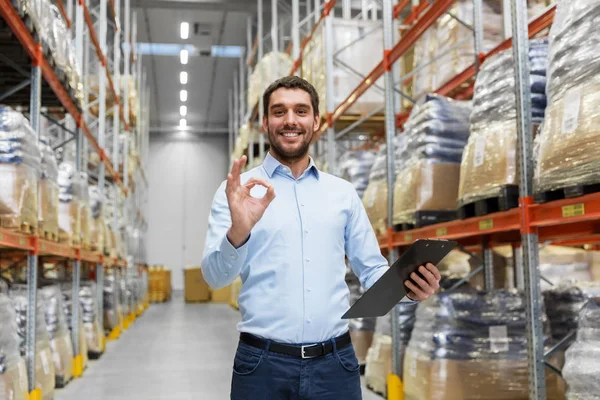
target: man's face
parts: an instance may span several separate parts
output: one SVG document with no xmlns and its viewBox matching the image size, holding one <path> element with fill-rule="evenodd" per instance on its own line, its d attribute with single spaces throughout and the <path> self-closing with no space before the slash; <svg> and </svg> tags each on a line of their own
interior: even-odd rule
<svg viewBox="0 0 600 400">
<path fill-rule="evenodd" d="M 314 114 L 309 93 L 301 89 L 295 89 L 279 88 L 272 93 L 269 103 L 268 114 L 263 119 L 263 128 L 267 131 L 271 149 L 284 161 L 292 162 L 299 160 L 307 154 L 314 133 L 319 127 L 319 117 Z"/>
</svg>

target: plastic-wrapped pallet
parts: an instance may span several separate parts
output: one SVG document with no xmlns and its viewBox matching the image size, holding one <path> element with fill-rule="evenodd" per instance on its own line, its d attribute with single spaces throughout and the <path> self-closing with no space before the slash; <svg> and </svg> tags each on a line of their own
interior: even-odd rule
<svg viewBox="0 0 600 400">
<path fill-rule="evenodd" d="M 0 400 L 24 399 L 28 397 L 28 380 L 25 362 L 20 353 L 19 348 L 19 338 L 17 330 L 15 310 L 11 301 L 6 295 L 0 293 Z"/>
<path fill-rule="evenodd" d="M 514 69 L 512 50 L 509 49 L 500 53 L 484 62 L 476 81 L 471 119 L 471 134 L 463 155 L 461 166 L 458 206 L 462 206 L 486 198 L 498 197 L 506 186 L 516 185 L 518 181 L 516 150 L 517 132 Z M 547 62 L 547 39 L 530 41 L 529 61 L 531 70 L 531 108 L 533 123 L 538 125 L 543 121 L 546 104 L 545 90 Z"/>
<path fill-rule="evenodd" d="M 42 391 L 42 400 L 52 400 L 54 397 L 55 381 L 55 372 L 52 352 L 47 331 L 44 313 L 44 302 L 38 292 L 36 316 L 35 377 L 35 387 Z M 19 346 L 22 357 L 26 355 L 27 310 L 28 302 L 28 295 L 26 285 L 13 285 L 10 290 L 10 295 L 16 314 L 16 320 L 20 342 Z"/>
<path fill-rule="evenodd" d="M 251 75 L 247 96 L 248 106 L 253 107 L 258 104 L 263 93 L 272 82 L 284 76 L 288 76 L 293 66 L 293 61 L 287 53 L 281 52 L 274 53 L 270 52 L 265 55 L 262 59 L 258 61 Z"/>
<path fill-rule="evenodd" d="M 382 234 L 386 231 L 387 223 L 387 181 L 386 146 L 383 146 L 378 152 L 374 161 L 369 177 L 369 183 L 363 195 L 362 200 L 368 216 L 373 228 L 377 234 Z"/>
<path fill-rule="evenodd" d="M 600 382 L 598 379 L 600 372 L 600 297 L 596 297 L 588 301 L 581 311 L 579 317 L 579 326 L 575 343 L 566 351 L 566 362 L 563 371 L 563 376 L 568 385 L 567 400 L 596 400 L 600 398 Z"/>
<path fill-rule="evenodd" d="M 58 238 L 58 195 L 59 191 L 58 184 L 58 167 L 55 153 L 49 145 L 46 138 L 42 138 L 39 144 L 41 155 L 41 177 L 38 187 L 39 200 L 38 209 L 38 221 L 39 231 L 45 234 L 43 237 L 47 237 L 46 234 Z"/>
<path fill-rule="evenodd" d="M 82 309 L 82 316 L 84 331 L 86 339 L 88 351 L 91 355 L 97 356 L 103 352 L 103 338 L 104 334 L 100 322 L 98 314 L 97 293 L 97 286 L 95 282 L 91 281 L 86 281 L 81 283 L 80 296 L 80 301 Z"/>
<path fill-rule="evenodd" d="M 332 18 L 333 50 L 339 63 L 334 66 L 333 76 L 334 82 L 335 105 L 342 103 L 363 79 L 363 77 L 370 73 L 380 60 L 383 52 L 383 36 L 380 22 L 356 20 L 350 21 L 337 18 Z M 326 83 L 326 66 L 324 29 L 322 24 L 314 33 L 311 39 L 306 45 L 302 57 L 301 76 L 312 84 L 319 94 L 321 116 L 334 110 L 327 110 Z M 367 114 L 385 103 L 383 91 L 373 86 L 366 91 L 347 111 L 351 114 Z M 383 78 L 379 78 L 374 84 L 383 88 Z"/>
<path fill-rule="evenodd" d="M 573 2 L 562 0 L 558 2 L 555 19 L 550 35 L 548 91 L 550 105 L 547 111 L 547 117 L 542 129 L 539 153 L 534 182 L 536 192 L 549 192 L 577 185 L 600 184 L 600 155 L 596 150 L 596 145 L 600 140 L 600 114 L 598 110 L 600 106 L 600 55 L 597 50 L 600 43 L 600 32 L 597 28 L 600 21 L 600 5 L 597 1 L 587 0 Z"/>
<path fill-rule="evenodd" d="M 88 182 L 88 177 L 87 173 L 81 172 L 77 184 L 77 196 L 80 200 L 80 204 L 81 210 L 80 209 L 81 225 L 80 234 L 81 242 L 84 248 L 91 248 L 91 234 L 92 218 L 90 206 L 90 202 Z"/>
<path fill-rule="evenodd" d="M 484 399 L 491 400 L 529 400 L 526 325 L 526 302 L 523 294 L 513 291 L 500 290 L 491 292 L 462 291 L 443 292 L 418 305 L 414 331 L 420 333 L 411 338 L 404 358 L 404 388 L 406 400 Z M 547 399 L 557 399 L 564 398 L 558 387 L 557 375 L 546 374 Z M 544 316 L 544 343 L 549 343 L 550 338 L 548 320 Z"/>
<path fill-rule="evenodd" d="M 577 329 L 577 324 L 579 313 L 588 300 L 595 297 L 600 297 L 600 282 L 580 282 L 578 283 L 564 283 L 553 287 L 543 293 L 546 312 L 550 321 L 553 339 L 557 341 L 561 340 L 570 332 Z"/>
<path fill-rule="evenodd" d="M 79 195 L 79 179 L 74 165 L 70 162 L 62 162 L 59 166 L 58 185 L 59 183 L 59 241 L 74 244 L 80 244 L 81 228 L 81 205 Z"/>
<path fill-rule="evenodd" d="M 38 180 L 40 176 L 40 168 L 41 156 L 38 146 L 36 137 L 27 119 L 20 113 L 7 106 L 0 106 L 0 177 L 0 220 L 3 227 L 20 229 L 27 226 L 34 232 L 38 227 Z"/>
<path fill-rule="evenodd" d="M 93 249 L 103 252 L 105 247 L 106 225 L 104 217 L 103 203 L 104 201 L 102 193 L 96 185 L 90 185 L 88 191 L 91 217 L 90 224 L 90 239 Z"/>
<path fill-rule="evenodd" d="M 103 308 L 104 312 L 103 321 L 104 331 L 109 333 L 122 324 L 122 313 L 119 292 L 115 276 L 113 271 L 107 271 L 104 281 L 103 290 Z"/>
<path fill-rule="evenodd" d="M 471 110 L 471 102 L 456 101 L 439 95 L 427 95 L 421 104 L 414 107 L 404 129 L 404 145 L 399 154 L 400 166 L 397 172 L 394 197 L 394 224 L 408 223 L 416 224 L 415 213 L 421 211 L 452 211 L 456 209 L 456 200 L 458 192 L 460 163 L 463 151 L 469 136 L 469 117 Z"/>
<path fill-rule="evenodd" d="M 60 289 L 62 293 L 63 303 L 63 310 L 71 338 L 72 336 L 72 332 L 74 320 L 72 319 L 73 313 L 72 309 L 73 305 L 72 297 L 73 291 L 73 285 L 69 282 L 63 282 Z M 87 341 L 82 318 L 82 307 L 79 303 L 79 318 L 77 322 L 79 326 L 79 353 L 82 357 L 83 361 L 83 369 L 88 365 L 88 356 Z"/>
<path fill-rule="evenodd" d="M 365 364 L 367 352 L 372 342 L 375 325 L 375 318 L 357 318 L 349 320 L 349 328 L 358 361 L 360 365 Z M 347 265 L 345 279 L 349 289 L 349 304 L 352 305 L 363 295 L 364 291 L 357 276 L 353 272 Z"/>
<path fill-rule="evenodd" d="M 47 330 L 49 337 L 53 355 L 56 386 L 63 387 L 72 379 L 73 361 L 73 349 L 70 331 L 65 316 L 62 294 L 60 289 L 57 285 L 52 285 L 40 289 L 41 296 L 44 300 L 45 308 L 44 312 Z"/>
<path fill-rule="evenodd" d="M 346 152 L 339 160 L 339 170 L 340 176 L 353 184 L 360 198 L 362 198 L 369 182 L 369 177 L 376 155 L 375 151 L 359 150 Z"/>
</svg>

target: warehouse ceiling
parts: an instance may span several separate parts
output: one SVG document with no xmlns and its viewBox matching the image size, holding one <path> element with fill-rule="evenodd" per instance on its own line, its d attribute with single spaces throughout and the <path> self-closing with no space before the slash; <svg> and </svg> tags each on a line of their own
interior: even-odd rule
<svg viewBox="0 0 600 400">
<path fill-rule="evenodd" d="M 227 135 L 228 119 L 228 91 L 233 88 L 233 77 L 240 64 L 239 58 L 223 57 L 214 57 L 210 55 L 191 54 L 187 66 L 180 63 L 179 50 L 168 55 L 160 54 L 165 44 L 180 46 L 191 45 L 200 50 L 210 50 L 212 46 L 247 46 L 247 22 L 249 17 L 256 23 L 257 0 L 131 0 L 132 9 L 137 12 L 137 43 L 146 43 L 151 54 L 142 55 L 142 65 L 146 71 L 151 100 L 150 109 L 150 126 L 153 133 L 177 132 L 180 121 L 180 105 L 187 105 L 186 129 L 197 134 L 214 134 Z M 291 0 L 279 0 L 279 24 L 285 24 L 285 35 L 289 36 L 291 13 Z M 264 33 L 270 32 L 271 0 L 263 0 Z M 180 39 L 180 22 L 189 22 L 190 34 L 188 40 Z M 188 72 L 188 82 L 184 86 L 180 82 L 180 71 Z M 187 89 L 188 99 L 184 104 L 180 99 L 180 89 Z M 300 0 L 300 18 L 304 18 L 306 14 L 305 1 Z M 352 8 L 360 10 L 362 0 L 352 0 Z M 265 52 L 271 47 L 265 43 Z"/>
</svg>

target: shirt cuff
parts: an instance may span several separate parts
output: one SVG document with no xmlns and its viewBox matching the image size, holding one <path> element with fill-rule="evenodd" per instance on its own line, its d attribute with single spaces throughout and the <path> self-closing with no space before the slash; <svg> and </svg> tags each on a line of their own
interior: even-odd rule
<svg viewBox="0 0 600 400">
<path fill-rule="evenodd" d="M 409 296 L 405 296 L 399 301 L 402 303 L 404 303 L 415 304 L 420 302 L 417 300 L 413 300 L 408 297 Z"/>
<path fill-rule="evenodd" d="M 228 263 L 233 264 L 239 262 L 243 262 L 246 258 L 248 250 L 248 244 L 250 237 L 249 235 L 246 240 L 241 246 L 237 248 L 231 243 L 226 235 L 221 244 L 220 250 L 224 258 Z"/>
</svg>

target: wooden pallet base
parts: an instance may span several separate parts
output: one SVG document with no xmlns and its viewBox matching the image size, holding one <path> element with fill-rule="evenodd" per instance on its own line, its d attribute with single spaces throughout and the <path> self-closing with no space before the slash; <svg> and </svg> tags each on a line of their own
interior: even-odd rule
<svg viewBox="0 0 600 400">
<path fill-rule="evenodd" d="M 498 212 L 510 210 L 519 206 L 519 188 L 515 185 L 508 185 L 501 188 L 501 193 L 497 196 L 478 200 L 474 202 L 459 207 L 458 212 L 458 218 L 462 219 L 486 215 Z"/>
<path fill-rule="evenodd" d="M 10 217 L 0 217 L 0 226 L 3 228 L 14 230 L 20 233 L 27 235 L 37 235 L 37 227 L 30 224 L 26 222 L 21 222 L 20 218 Z"/>
<path fill-rule="evenodd" d="M 559 200 L 567 198 L 573 198 L 582 196 L 588 194 L 600 192 L 600 184 L 584 184 L 580 185 L 575 185 L 551 191 L 539 192 L 534 195 L 534 201 L 537 203 L 545 203 L 550 201 Z"/>
<path fill-rule="evenodd" d="M 58 234 L 54 232 L 42 231 L 44 230 L 40 231 L 40 238 L 53 242 L 58 242 Z"/>
<path fill-rule="evenodd" d="M 398 224 L 393 227 L 396 232 L 410 230 L 419 228 L 439 223 L 448 222 L 457 219 L 457 212 L 454 210 L 425 210 L 415 212 L 414 217 L 415 223 L 404 223 Z"/>
</svg>

